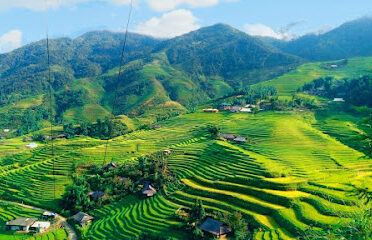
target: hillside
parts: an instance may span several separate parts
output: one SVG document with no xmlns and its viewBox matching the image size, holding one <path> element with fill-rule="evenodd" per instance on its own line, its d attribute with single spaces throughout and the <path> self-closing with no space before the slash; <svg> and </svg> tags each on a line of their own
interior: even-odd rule
<svg viewBox="0 0 372 240">
<path fill-rule="evenodd" d="M 289 42 L 269 40 L 272 44 L 283 51 L 309 60 L 316 61 L 338 60 L 346 58 L 368 56 L 372 56 L 372 47 L 369 40 L 372 38 L 372 17 L 366 17 L 345 23 L 338 27 L 328 32 L 319 35 L 309 34 Z"/>
<path fill-rule="evenodd" d="M 300 58 L 283 53 L 257 39 L 224 24 L 219 24 L 203 28 L 180 37 L 162 41 L 136 34 L 129 34 L 126 56 L 126 65 L 118 86 L 118 106 L 115 113 L 154 119 L 163 118 L 185 112 L 212 99 L 221 97 L 250 84 L 270 79 L 287 72 L 302 62 Z M 91 121 L 108 116 L 111 111 L 113 95 L 116 88 L 117 74 L 123 34 L 107 32 L 91 32 L 75 39 L 64 38 L 51 40 L 51 56 L 52 82 L 55 100 L 56 122 L 69 121 L 77 122 L 84 121 Z M 46 71 L 45 41 L 40 41 L 0 56 L 0 72 L 2 81 L 0 83 L 0 103 L 6 110 L 13 104 L 25 98 L 45 94 L 48 86 Z M 27 108 L 15 113 L 8 111 L 5 119 L 22 117 Z M 4 127 L 18 128 L 23 123 L 17 119 L 13 124 L 3 123 Z M 33 105 L 32 112 L 35 107 L 49 108 L 45 98 L 42 105 Z M 67 96 L 73 96 L 79 100 L 68 99 Z"/>
</svg>

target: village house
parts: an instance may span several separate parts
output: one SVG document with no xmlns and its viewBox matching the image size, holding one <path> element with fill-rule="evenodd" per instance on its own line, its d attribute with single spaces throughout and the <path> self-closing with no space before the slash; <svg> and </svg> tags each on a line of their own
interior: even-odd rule
<svg viewBox="0 0 372 240">
<path fill-rule="evenodd" d="M 230 112 L 237 113 L 243 108 L 240 106 L 233 106 L 230 108 Z"/>
<path fill-rule="evenodd" d="M 342 98 L 335 98 L 334 97 L 333 102 L 344 102 L 346 101 Z"/>
<path fill-rule="evenodd" d="M 208 233 L 216 237 L 217 238 L 219 238 L 228 234 L 232 232 L 232 230 L 230 227 L 223 223 L 212 218 L 208 217 L 203 223 L 200 227 L 200 229 L 204 232 Z"/>
<path fill-rule="evenodd" d="M 220 136 L 225 139 L 230 141 L 235 139 L 235 135 L 234 135 L 230 133 L 221 133 L 221 135 Z"/>
<path fill-rule="evenodd" d="M 244 112 L 251 113 L 252 111 L 252 109 L 250 108 L 243 107 L 240 111 L 240 112 Z"/>
<path fill-rule="evenodd" d="M 220 112 L 219 111 L 218 109 L 208 108 L 207 109 L 203 109 L 203 112 L 216 113 Z"/>
<path fill-rule="evenodd" d="M 42 216 L 43 219 L 54 219 L 56 215 L 56 213 L 47 211 L 45 211 Z"/>
<path fill-rule="evenodd" d="M 117 164 L 115 162 L 111 162 L 107 164 L 104 168 L 106 171 L 110 170 L 112 168 L 117 168 Z"/>
<path fill-rule="evenodd" d="M 94 219 L 95 218 L 85 213 L 81 212 L 78 213 L 73 216 L 72 215 L 72 219 L 76 221 L 79 225 L 83 227 L 89 225 Z"/>
<path fill-rule="evenodd" d="M 20 217 L 7 222 L 6 223 L 6 228 L 7 230 L 18 231 L 24 231 L 26 232 L 30 230 L 30 228 L 37 220 L 36 218 L 32 218 Z"/>
<path fill-rule="evenodd" d="M 34 143 L 30 143 L 28 144 L 24 147 L 32 149 L 38 147 L 38 144 Z"/>
<path fill-rule="evenodd" d="M 26 142 L 31 141 L 34 139 L 30 137 L 25 137 L 24 139 L 23 137 L 23 142 Z"/>
<path fill-rule="evenodd" d="M 9 133 L 10 131 L 10 129 L 4 129 L 2 130 L 6 133 Z"/>
<path fill-rule="evenodd" d="M 51 223 L 46 221 L 35 221 L 30 227 L 30 229 L 31 231 L 35 231 L 39 233 L 42 233 L 46 231 L 51 225 Z"/>
<path fill-rule="evenodd" d="M 231 104 L 224 102 L 225 103 L 221 103 L 218 108 L 221 110 L 230 110 L 231 106 Z"/>
<path fill-rule="evenodd" d="M 89 192 L 88 195 L 91 201 L 92 200 L 96 201 L 102 199 L 105 194 L 104 192 L 100 191 L 96 191 L 94 192 Z"/>
<path fill-rule="evenodd" d="M 144 182 L 143 184 L 143 188 L 141 190 L 142 194 L 148 197 L 150 197 L 154 196 L 157 192 L 157 191 L 152 185 L 150 182 Z"/>
<path fill-rule="evenodd" d="M 236 142 L 241 143 L 247 142 L 247 138 L 245 137 L 237 137 L 233 140 Z"/>
</svg>

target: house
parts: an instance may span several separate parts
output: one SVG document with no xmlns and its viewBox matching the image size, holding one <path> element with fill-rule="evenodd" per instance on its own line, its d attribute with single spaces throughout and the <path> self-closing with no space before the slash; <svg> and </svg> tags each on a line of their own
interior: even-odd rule
<svg viewBox="0 0 372 240">
<path fill-rule="evenodd" d="M 335 98 L 334 97 L 333 102 L 344 102 L 346 101 L 342 98 Z"/>
<path fill-rule="evenodd" d="M 58 137 L 57 138 L 63 139 L 67 139 L 67 136 L 64 134 L 60 134 L 56 136 Z"/>
<path fill-rule="evenodd" d="M 104 192 L 100 191 L 97 191 L 93 192 L 89 192 L 88 195 L 89 196 L 91 200 L 98 200 L 102 199 L 105 194 Z"/>
<path fill-rule="evenodd" d="M 35 232 L 41 233 L 45 232 L 51 225 L 51 223 L 50 222 L 42 221 L 37 221 L 35 222 L 30 226 L 30 230 L 37 231 Z"/>
<path fill-rule="evenodd" d="M 203 109 L 203 112 L 209 112 L 213 113 L 217 113 L 220 111 L 218 109 L 208 108 L 207 109 Z"/>
<path fill-rule="evenodd" d="M 240 106 L 233 106 L 230 108 L 230 112 L 237 113 L 243 108 Z"/>
<path fill-rule="evenodd" d="M 245 107 L 241 109 L 240 112 L 244 112 L 251 113 L 252 112 L 251 108 L 245 108 Z"/>
<path fill-rule="evenodd" d="M 212 218 L 208 217 L 203 223 L 200 227 L 201 230 L 205 232 L 213 235 L 218 238 L 232 232 L 232 230 L 230 227 L 223 223 Z"/>
<path fill-rule="evenodd" d="M 221 103 L 219 106 L 219 109 L 224 110 L 230 110 L 231 106 L 231 104 L 224 102 L 225 103 Z"/>
<path fill-rule="evenodd" d="M 236 142 L 243 143 L 243 142 L 247 142 L 247 139 L 244 137 L 237 137 L 233 140 Z"/>
<path fill-rule="evenodd" d="M 229 133 L 221 133 L 221 135 L 220 136 L 225 139 L 228 140 L 234 140 L 235 138 L 235 136 L 233 134 Z"/>
<path fill-rule="evenodd" d="M 38 144 L 34 143 L 30 143 L 26 145 L 26 148 L 30 148 L 30 149 L 38 147 Z"/>
<path fill-rule="evenodd" d="M 6 228 L 7 230 L 18 231 L 26 231 L 26 232 L 30 230 L 30 227 L 38 220 L 35 218 L 31 218 L 22 217 L 6 222 Z"/>
<path fill-rule="evenodd" d="M 155 195 L 157 192 L 157 190 L 153 187 L 151 183 L 147 182 L 144 182 L 143 184 L 143 188 L 141 190 L 142 194 L 148 196 L 146 197 L 151 197 Z"/>
<path fill-rule="evenodd" d="M 107 164 L 104 168 L 106 171 L 110 169 L 111 168 L 117 168 L 117 164 L 115 162 L 111 162 Z"/>
<path fill-rule="evenodd" d="M 163 151 L 165 152 L 164 153 L 167 155 L 171 154 L 171 150 L 167 149 Z"/>
<path fill-rule="evenodd" d="M 152 125 L 152 129 L 154 130 L 162 128 L 161 127 L 161 126 L 157 124 L 153 124 L 155 125 Z"/>
<path fill-rule="evenodd" d="M 10 129 L 4 129 L 2 130 L 6 133 L 9 133 L 10 131 Z"/>
<path fill-rule="evenodd" d="M 81 212 L 78 213 L 73 216 L 72 217 L 75 221 L 79 223 L 79 225 L 83 227 L 89 225 L 94 219 L 95 218 L 85 213 Z"/>
<path fill-rule="evenodd" d="M 54 219 L 56 215 L 56 213 L 47 211 L 45 211 L 42 216 L 43 219 Z"/>
<path fill-rule="evenodd" d="M 30 137 L 25 137 L 24 139 L 23 137 L 23 142 L 26 142 L 31 141 L 34 139 Z"/>
<path fill-rule="evenodd" d="M 330 65 L 331 68 L 338 68 L 338 65 L 334 64 Z"/>
</svg>

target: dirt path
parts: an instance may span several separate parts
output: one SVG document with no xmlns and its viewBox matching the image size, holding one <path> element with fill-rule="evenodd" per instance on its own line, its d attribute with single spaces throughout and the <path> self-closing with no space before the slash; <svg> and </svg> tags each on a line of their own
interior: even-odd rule
<svg viewBox="0 0 372 240">
<path fill-rule="evenodd" d="M 56 214 L 56 216 L 57 224 L 61 224 L 66 230 L 68 233 L 69 239 L 72 240 L 78 240 L 77 235 L 73 228 L 67 223 L 67 219 L 58 214 Z M 6 203 L 13 204 L 26 208 L 41 211 L 49 211 L 41 208 L 40 208 L 15 202 L 0 200 L 0 202 Z"/>
</svg>

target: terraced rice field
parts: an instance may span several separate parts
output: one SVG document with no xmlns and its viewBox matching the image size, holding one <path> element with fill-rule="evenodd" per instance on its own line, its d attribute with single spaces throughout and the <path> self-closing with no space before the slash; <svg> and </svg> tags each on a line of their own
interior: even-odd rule
<svg viewBox="0 0 372 240">
<path fill-rule="evenodd" d="M 190 234 L 178 229 L 181 223 L 173 217 L 176 210 L 181 207 L 190 207 L 197 199 L 201 199 L 206 209 L 231 212 L 237 210 L 242 212 L 252 227 L 263 230 L 254 234 L 256 239 L 295 239 L 306 229 L 312 226 L 319 228 L 338 223 L 347 224 L 350 216 L 355 209 L 354 203 L 356 199 L 349 195 L 350 183 L 360 186 L 370 186 L 372 182 L 371 159 L 366 158 L 364 154 L 342 143 L 322 129 L 312 113 L 297 114 L 293 112 L 263 112 L 256 115 L 223 113 L 215 114 L 199 113 L 189 114 L 161 122 L 161 128 L 156 130 L 137 131 L 110 141 L 108 161 L 134 161 L 137 157 L 147 153 L 171 149 L 174 153 L 169 160 L 170 169 L 176 174 L 182 185 L 168 187 L 153 198 L 141 199 L 131 196 L 90 213 L 97 218 L 85 233 L 84 239 L 130 239 L 136 237 L 142 232 L 149 232 L 160 235 L 166 235 L 174 239 L 188 239 Z M 56 144 L 56 157 L 55 166 L 58 177 L 51 176 L 52 163 L 47 146 L 34 150 L 25 157 L 19 156 L 17 162 L 25 164 L 16 169 L 3 166 L 0 187 L 4 197 L 19 200 L 31 199 L 39 204 L 48 204 L 52 207 L 56 206 L 52 196 L 52 183 L 56 178 L 58 198 L 63 193 L 65 185 L 69 183 L 74 162 L 102 163 L 105 142 L 83 138 L 70 141 L 62 141 Z M 204 128 L 210 123 L 214 123 L 220 126 L 222 132 L 228 132 L 249 138 L 249 142 L 241 144 L 211 139 Z"/>
</svg>

